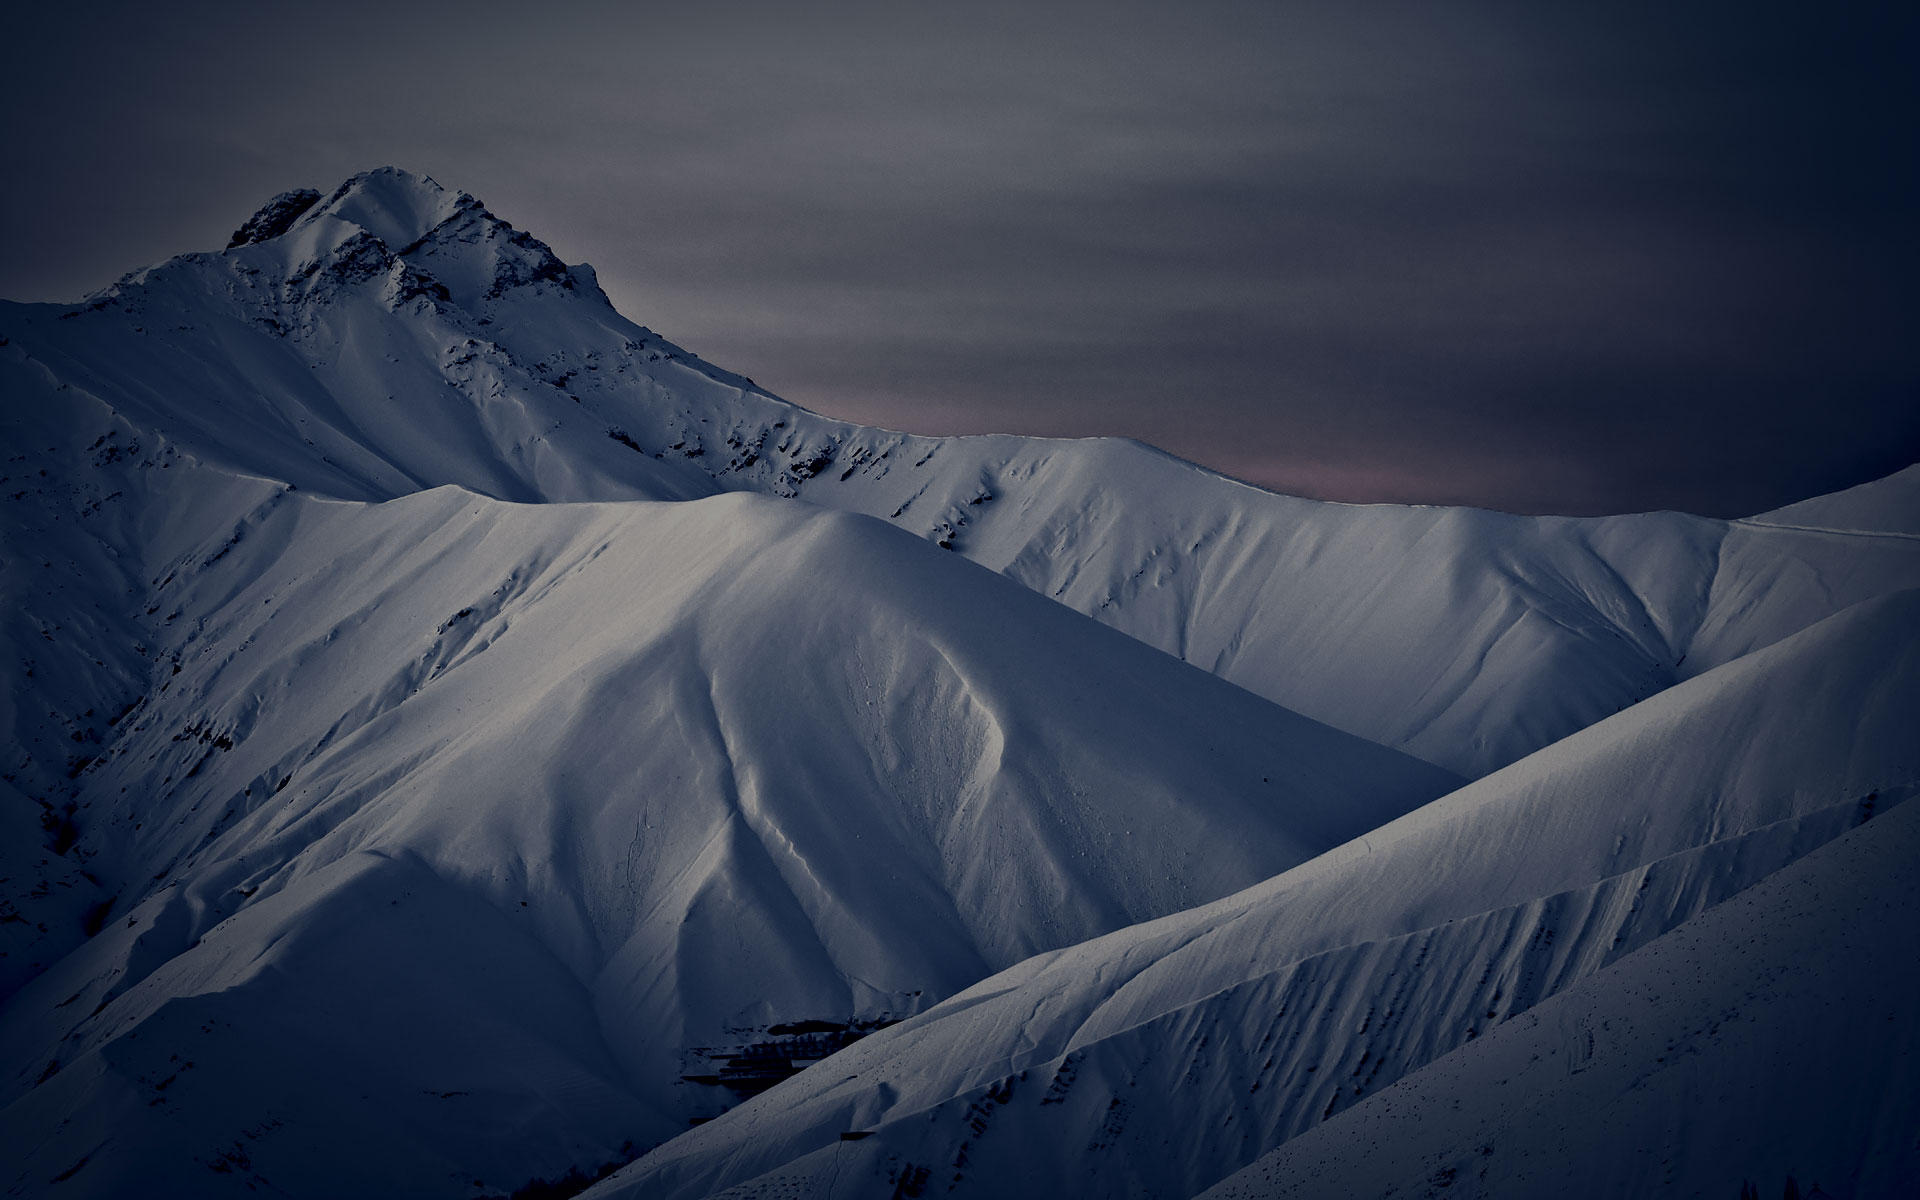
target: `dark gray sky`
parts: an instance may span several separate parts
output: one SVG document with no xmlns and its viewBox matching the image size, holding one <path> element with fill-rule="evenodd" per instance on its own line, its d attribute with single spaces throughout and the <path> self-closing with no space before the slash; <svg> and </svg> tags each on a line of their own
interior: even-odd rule
<svg viewBox="0 0 1920 1200">
<path fill-rule="evenodd" d="M 437 5 L 56 5 L 13 19 L 0 53 L 10 182 L 0 191 L 0 296 L 70 300 L 145 262 L 218 245 L 268 195 L 392 162 L 469 191 L 572 261 L 591 261 L 623 313 L 817 411 L 923 433 L 1127 434 L 1279 490 L 1336 499 L 1453 502 L 1570 514 L 1669 507 L 1733 516 L 1865 479 L 1920 459 L 1920 20 L 1913 5 L 1502 2 L 992 5 Z"/>
</svg>

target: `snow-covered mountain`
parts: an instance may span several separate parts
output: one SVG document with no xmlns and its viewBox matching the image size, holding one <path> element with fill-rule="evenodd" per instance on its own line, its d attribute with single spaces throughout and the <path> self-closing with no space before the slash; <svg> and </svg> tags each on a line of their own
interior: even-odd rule
<svg viewBox="0 0 1920 1200">
<path fill-rule="evenodd" d="M 303 1133 L 283 1155 L 265 1137 L 249 1154 L 261 1178 L 330 1178 L 302 1155 L 360 1134 L 366 1111 L 409 1112 L 406 1147 L 366 1156 L 354 1187 L 428 1186 L 419 1158 L 461 1163 L 496 1187 L 659 1141 L 719 1108 L 724 1088 L 681 1082 L 704 1069 L 691 1053 L 801 1021 L 871 1022 L 904 1016 L 1020 959 L 1236 890 L 1341 842 L 1451 786 L 1437 768 L 1298 717 L 876 521 L 743 495 L 679 504 L 508 505 L 447 486 L 381 505 L 291 497 L 246 526 L 237 544 L 200 547 L 159 595 L 198 618 L 168 648 L 165 686 L 136 705 L 84 779 L 81 850 L 118 895 L 97 935 L 23 988 L 6 1012 L 8 1123 L 56 1110 L 73 1124 L 23 1167 L 53 1175 L 113 1132 L 88 1169 L 129 1184 L 167 1162 L 188 1178 L 268 1114 Z M 344 1073 L 307 1060 L 266 1072 L 292 1024 L 307 1023 L 304 1052 L 362 1066 Z M 168 1090 L 152 1090 L 175 1052 L 197 1065 Z M 210 1097 L 248 1096 L 229 1116 Z"/>
<path fill-rule="evenodd" d="M 1312 502 L 1268 494 L 1127 441 L 918 437 L 835 422 L 786 403 L 615 314 L 592 278 L 464 195 L 391 168 L 270 201 L 222 251 L 171 259 L 74 306 L 0 304 L 0 587 L 9 759 L 0 770 L 0 1128 L 9 1194 L 495 1194 L 660 1147 L 602 1186 L 608 1194 L 1129 1192 L 1189 1196 L 1322 1124 L 1312 1154 L 1352 1153 L 1330 1131 L 1371 1128 L 1388 1085 L 1476 1067 L 1506 1019 L 1550 1003 L 1618 1017 L 1674 940 L 1734 938 L 1718 904 L 1816 861 L 1881 862 L 1916 781 L 1920 469 L 1742 522 L 1666 514 L 1586 519 Z M 1913 943 L 1895 931 L 1833 950 L 1833 971 Z M 1779 950 L 1840 917 L 1802 903 Z M 1462 1118 L 1419 1143 L 1454 1149 L 1489 1120 Z M 1808 982 L 1762 1015 L 1793 1020 L 1822 993 Z M 1748 978 L 1731 965 L 1696 990 L 1716 997 Z M 1844 1166 L 1905 1161 L 1877 1141 Z M 733 1101 L 840 1051 L 722 1117 Z"/>
<path fill-rule="evenodd" d="M 735 1187 L 820 1195 L 830 1177 L 862 1194 L 921 1178 L 935 1195 L 1191 1194 L 1453 1050 L 1471 1062 L 1479 1035 L 1584 979 L 1645 970 L 1641 949 L 1920 791 L 1920 592 L 1909 591 L 1859 606 L 1772 647 L 1692 680 L 1238 896 L 1022 963 L 662 1148 L 602 1186 L 594 1196 L 708 1196 Z M 1893 1103 L 1875 1161 L 1913 1149 L 1896 1114 L 1920 1112 L 1920 1075 L 1905 1061 L 1885 1081 Z M 1730 989 L 1766 983 L 1737 940 L 1704 943 Z M 1910 978 L 1920 935 L 1904 920 L 1882 942 Z M 1690 1178 L 1721 1171 L 1737 1196 L 1743 1161 L 1690 1163 Z M 1912 1040 L 1916 1014 L 1910 994 L 1890 1038 Z M 1379 1195 L 1322 1175 L 1320 1195 Z M 1370 1162 L 1363 1146 L 1341 1141 L 1356 1168 Z M 1876 943 L 1849 951 L 1871 965 Z M 1800 1161 L 1820 1161 L 1817 1135 Z M 1713 1003 L 1739 1008 L 1731 990 Z"/>
<path fill-rule="evenodd" d="M 803 411 L 693 356 L 615 313 L 585 267 L 569 267 L 465 195 L 390 169 L 351 179 L 329 196 L 277 201 L 246 227 L 244 244 L 135 273 L 80 308 L 0 307 L 0 327 L 55 383 L 86 391 L 193 456 L 339 498 L 380 500 L 447 483 L 515 502 L 678 498 L 748 489 L 885 518 L 1300 713 L 1476 777 L 1664 688 L 1892 587 L 1920 585 L 1920 548 L 1903 538 L 1862 538 L 1857 521 L 1729 522 L 1666 514 L 1580 520 L 1520 517 L 1466 509 L 1334 505 L 1287 498 L 1239 484 L 1130 441 L 1006 437 L 924 438 L 850 425 Z"/>
</svg>

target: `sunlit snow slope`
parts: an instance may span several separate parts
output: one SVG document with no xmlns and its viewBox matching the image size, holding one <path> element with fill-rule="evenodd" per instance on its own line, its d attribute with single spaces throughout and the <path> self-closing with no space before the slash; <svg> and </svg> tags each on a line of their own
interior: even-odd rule
<svg viewBox="0 0 1920 1200">
<path fill-rule="evenodd" d="M 1129 441 L 915 437 L 819 418 L 700 360 L 613 312 L 586 267 L 571 267 L 464 195 L 391 168 L 268 207 L 224 253 L 188 255 L 130 277 L 80 308 L 0 306 L 0 330 L 56 380 L 90 392 L 193 455 L 343 498 L 381 499 L 447 483 L 506 500 L 682 498 L 724 490 L 755 490 L 882 517 L 1299 712 L 1470 776 L 1483 774 L 1668 686 L 1887 589 L 1920 585 L 1920 540 L 1858 536 L 1843 504 L 1833 520 L 1735 524 L 1668 513 L 1571 521 L 1455 509 L 1331 505 L 1266 494 Z"/>
</svg>

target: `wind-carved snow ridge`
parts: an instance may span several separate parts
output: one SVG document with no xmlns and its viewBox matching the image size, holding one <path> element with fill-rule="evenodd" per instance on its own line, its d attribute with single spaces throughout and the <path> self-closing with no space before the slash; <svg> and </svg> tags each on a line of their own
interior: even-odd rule
<svg viewBox="0 0 1920 1200">
<path fill-rule="evenodd" d="M 1914 791 L 1914 472 L 1740 522 L 1659 513 L 1589 520 L 1313 502 L 1261 492 L 1129 441 L 922 437 L 842 423 L 791 405 L 618 315 L 592 277 L 463 193 L 391 168 L 274 198 L 220 250 L 140 270 L 80 305 L 0 305 L 1 648 L 12 663 L 0 704 L 13 749 L 0 772 L 0 1121 L 17 1194 L 495 1194 L 645 1159 L 604 1187 L 644 1195 L 791 1186 L 847 1194 L 1192 1193 L 1555 1003 L 1828 847 L 1860 845 Z"/>
<path fill-rule="evenodd" d="M 1920 1174 L 1920 1147 L 1902 1134 L 1920 1124 L 1920 1091 L 1914 1087 L 1913 991 L 1920 962 L 1910 920 L 1918 877 L 1908 867 L 1920 845 L 1920 806 L 1906 805 L 1841 838 L 1475 1043 L 1470 1051 L 1447 1056 L 1265 1157 L 1206 1193 L 1209 1199 L 1323 1195 L 1328 1180 L 1350 1195 L 1414 1194 L 1446 1182 L 1482 1196 L 1724 1194 L 1730 1184 L 1766 1196 L 1794 1181 L 1802 1195 L 1899 1196 Z M 1678 1132 L 1686 1139 L 1681 1153 L 1664 1152 Z"/>
</svg>

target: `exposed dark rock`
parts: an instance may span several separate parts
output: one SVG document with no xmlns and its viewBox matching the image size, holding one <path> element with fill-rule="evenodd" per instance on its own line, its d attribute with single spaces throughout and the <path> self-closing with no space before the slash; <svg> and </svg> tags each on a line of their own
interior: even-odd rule
<svg viewBox="0 0 1920 1200">
<path fill-rule="evenodd" d="M 298 218 L 314 206 L 322 196 L 317 190 L 302 188 L 282 193 L 271 200 L 244 223 L 232 236 L 227 248 L 229 249 L 270 239 L 285 233 Z"/>
</svg>

